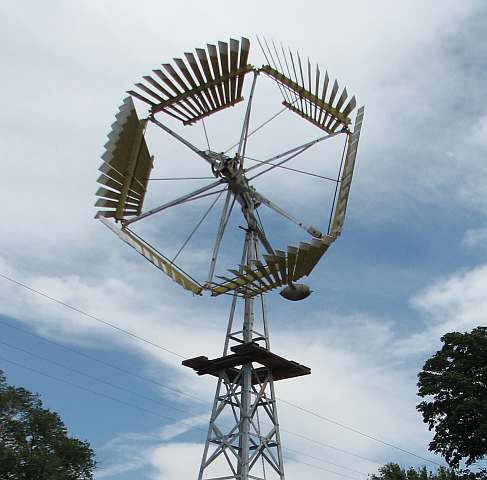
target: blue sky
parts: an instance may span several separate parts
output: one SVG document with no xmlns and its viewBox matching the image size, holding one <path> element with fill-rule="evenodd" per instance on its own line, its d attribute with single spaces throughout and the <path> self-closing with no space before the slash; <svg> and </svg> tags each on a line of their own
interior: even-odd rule
<svg viewBox="0 0 487 480">
<path fill-rule="evenodd" d="M 289 303 L 274 293 L 269 296 L 273 350 L 312 367 L 312 376 L 277 384 L 278 396 L 437 462 L 426 450 L 431 437 L 416 411 L 415 378 L 426 358 L 439 348 L 441 334 L 455 330 L 466 331 L 484 323 L 487 312 L 487 196 L 486 11 L 482 2 L 356 1 L 344 5 L 311 1 L 295 16 L 295 4 L 280 2 L 280 8 L 251 1 L 239 12 L 228 11 L 227 2 L 196 2 L 167 6 L 147 0 L 136 5 L 114 1 L 75 3 L 53 2 L 0 7 L 4 73 L 0 152 L 5 166 L 1 181 L 4 233 L 0 240 L 0 272 L 187 357 L 220 354 L 229 304 L 228 299 L 192 298 L 93 220 L 95 183 L 107 132 L 127 89 L 162 62 L 210 42 L 244 35 L 252 39 L 252 63 L 263 63 L 253 32 L 285 42 L 326 69 L 367 107 L 348 213 L 342 237 L 335 243 L 307 281 L 315 292 L 305 302 Z M 10 382 L 40 393 L 46 406 L 60 413 L 72 435 L 91 441 L 101 466 L 95 478 L 165 480 L 196 476 L 215 382 L 197 377 L 179 365 L 182 358 L 157 349 L 0 279 L 0 365 Z M 405 466 L 425 464 L 420 460 L 282 404 L 279 417 L 282 428 L 374 461 L 364 460 L 284 432 L 284 445 L 301 453 L 286 453 L 287 478 L 341 478 L 301 462 L 357 478 L 365 477 L 344 467 L 370 474 L 382 463 L 395 460 Z M 258 184 L 262 191 L 322 226 L 328 222 L 325 205 L 330 186 L 287 172 L 276 172 Z M 249 154 L 262 159 L 318 134 L 287 112 L 250 141 Z M 205 165 L 155 129 L 147 135 L 158 173 L 206 175 Z M 173 252 L 204 206 L 154 218 L 144 230 L 163 248 Z M 235 141 L 243 112 L 237 108 L 207 121 L 210 140 L 223 149 Z M 337 146 L 329 143 L 311 151 L 292 166 L 327 174 L 333 170 Z M 279 97 L 270 82 L 263 82 L 256 94 L 255 124 L 279 109 Z M 216 217 L 211 217 L 183 261 L 203 266 Z M 269 235 L 284 247 L 300 236 L 268 216 Z M 242 235 L 235 218 L 224 255 L 232 268 Z M 147 207 L 187 186 L 157 185 L 147 200 Z M 149 379 L 145 381 L 28 334 L 18 328 Z M 52 364 L 40 356 L 138 393 L 139 397 Z M 41 375 L 33 369 L 125 402 L 121 403 Z M 186 132 L 198 144 L 205 145 L 200 125 Z M 160 385 L 187 392 L 192 398 L 180 396 Z"/>
</svg>

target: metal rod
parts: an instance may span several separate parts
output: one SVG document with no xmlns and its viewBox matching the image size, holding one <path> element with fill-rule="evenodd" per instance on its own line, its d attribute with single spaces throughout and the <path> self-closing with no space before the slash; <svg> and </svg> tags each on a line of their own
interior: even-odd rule
<svg viewBox="0 0 487 480">
<path fill-rule="evenodd" d="M 243 124 L 242 129 L 241 135 L 238 148 L 238 157 L 241 163 L 241 167 L 243 168 L 243 158 L 245 154 L 246 145 L 248 137 L 248 132 L 252 102 L 257 79 L 258 73 L 259 72 L 255 71 L 252 85 L 247 106 L 246 113 Z"/>
<path fill-rule="evenodd" d="M 287 158 L 281 161 L 276 164 L 272 164 L 272 166 L 248 179 L 249 181 L 259 177 L 260 176 L 274 169 L 291 160 L 299 155 L 308 149 L 313 145 L 307 145 L 300 150 L 295 153 L 291 155 Z M 260 165 L 255 166 L 258 167 L 262 165 Z"/>
<path fill-rule="evenodd" d="M 340 180 L 329 177 L 323 176 L 318 174 L 297 169 L 280 165 L 278 165 L 278 168 L 280 168 L 299 173 L 331 181 L 335 183 L 340 183 Z M 257 159 L 250 157 L 246 156 L 245 159 L 262 164 L 273 165 L 273 164 L 268 161 L 257 160 Z M 207 177 L 210 178 L 212 177 Z"/>
<path fill-rule="evenodd" d="M 226 356 L 228 353 L 229 343 L 231 334 L 233 327 L 233 323 L 236 306 L 237 301 L 238 297 L 236 293 L 234 293 L 231 306 L 228 323 L 227 330 L 223 352 L 223 356 Z M 241 274 L 243 271 L 243 265 L 245 262 L 247 254 L 247 242 L 245 240 L 242 254 L 239 271 Z"/>
<path fill-rule="evenodd" d="M 287 155 L 291 154 L 295 152 L 301 153 L 310 147 L 324 140 L 326 140 L 342 133 L 341 131 L 337 132 L 323 136 L 311 141 L 291 149 L 268 159 L 266 162 L 270 162 L 281 158 Z M 262 166 L 263 165 L 256 165 L 246 169 L 245 172 L 246 173 Z M 280 165 L 278 164 L 274 164 L 274 167 Z"/>
<path fill-rule="evenodd" d="M 261 124 L 253 130 L 247 135 L 247 139 L 248 138 L 261 129 L 269 123 L 288 109 L 287 107 L 284 107 L 275 114 Z M 239 142 L 237 142 L 224 151 L 224 154 L 228 153 L 229 151 L 239 145 Z"/>
<path fill-rule="evenodd" d="M 253 194 L 257 200 L 288 220 L 294 223 L 303 229 L 312 236 L 316 238 L 322 238 L 322 233 L 311 225 L 309 226 L 300 221 L 295 218 L 290 214 L 280 207 L 256 191 L 254 189 Z"/>
<path fill-rule="evenodd" d="M 189 148 L 202 158 L 212 165 L 216 162 L 202 150 L 199 149 L 192 144 L 181 136 L 162 123 L 157 120 L 152 116 L 148 118 L 150 121 L 165 131 L 175 138 Z"/>
<path fill-rule="evenodd" d="M 248 480 L 250 465 L 250 416 L 252 405 L 251 397 L 252 381 L 252 362 L 248 362 L 242 365 L 242 380 L 240 422 L 241 425 L 239 445 L 240 449 L 240 458 L 237 470 L 242 480 Z M 245 298 L 245 303 L 243 333 L 243 341 L 248 344 L 252 342 L 253 326 L 254 315 L 253 308 L 253 298 Z M 255 234 L 252 230 L 248 230 L 246 237 L 248 243 L 246 265 L 251 267 L 252 261 L 255 260 L 255 245 L 256 241 Z"/>
<path fill-rule="evenodd" d="M 168 181 L 187 180 L 199 180 L 208 179 L 212 179 L 215 177 L 163 177 L 159 178 L 150 178 L 147 180 L 152 181 Z"/>
<path fill-rule="evenodd" d="M 209 207 L 201 218 L 188 236 L 177 252 L 173 258 L 172 257 L 171 263 L 174 263 L 177 258 L 187 245 L 198 229 L 206 218 L 217 202 L 221 196 L 223 192 L 220 192 L 220 193 L 216 198 L 210 205 Z"/>
<path fill-rule="evenodd" d="M 196 190 L 188 194 L 182 196 L 172 201 L 166 203 L 160 206 L 150 210 L 142 214 L 132 218 L 124 222 L 124 225 L 128 225 L 159 212 L 166 209 L 184 202 L 193 197 L 200 194 L 205 192 L 217 186 L 222 184 L 225 180 L 221 179 L 219 180 L 199 189 Z"/>
<path fill-rule="evenodd" d="M 213 403 L 211 416 L 210 423 L 208 428 L 207 439 L 205 443 L 204 451 L 198 477 L 198 480 L 203 480 L 203 476 L 211 438 L 211 436 L 213 429 L 213 423 L 218 405 L 219 394 L 221 387 L 222 382 L 222 378 L 220 375 L 218 382 L 216 392 Z"/>
<path fill-rule="evenodd" d="M 228 190 L 220 221 L 219 227 L 215 241 L 210 267 L 207 283 L 208 286 L 210 286 L 212 281 L 216 265 L 217 258 L 226 226 L 231 212 L 231 208 L 229 208 L 231 198 L 233 194 L 230 190 Z M 235 196 L 232 204 L 232 208 L 235 201 Z"/>
</svg>

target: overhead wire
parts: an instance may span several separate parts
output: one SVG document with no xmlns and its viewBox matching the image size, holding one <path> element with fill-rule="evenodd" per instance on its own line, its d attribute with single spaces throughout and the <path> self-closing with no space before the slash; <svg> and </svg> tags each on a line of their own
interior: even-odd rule
<svg viewBox="0 0 487 480">
<path fill-rule="evenodd" d="M 144 407 L 138 405 L 98 391 L 78 384 L 41 371 L 23 364 L 6 358 L 0 355 L 0 360 L 32 372 L 59 382 L 64 383 L 76 388 L 107 399 L 144 412 L 161 418 L 162 419 L 184 424 L 187 425 L 193 429 L 200 430 L 206 433 L 206 431 L 189 423 L 189 422 L 166 415 L 160 414 Z"/>
<path fill-rule="evenodd" d="M 376 460 L 359 455 L 344 449 L 342 449 L 302 434 L 284 429 L 280 426 L 280 431 L 297 437 L 319 446 L 339 452 L 354 457 L 358 459 L 376 464 L 380 462 Z"/>
<path fill-rule="evenodd" d="M 50 300 L 82 315 L 114 329 L 139 341 L 145 343 L 170 354 L 184 359 L 185 357 L 176 352 L 155 343 L 123 328 L 119 327 L 114 324 L 101 319 L 80 309 L 55 298 L 14 279 L 0 273 L 0 277 L 5 279 L 34 293 Z"/>
<path fill-rule="evenodd" d="M 141 406 L 104 393 L 62 378 L 58 377 L 28 366 L 19 362 L 8 359 L 0 355 L 0 360 L 32 372 L 58 382 L 63 383 L 92 394 L 137 410 L 147 413 L 165 420 L 168 420 L 186 425 L 191 429 L 200 431 L 206 434 L 206 430 L 184 420 L 179 419 L 166 415 L 161 414 Z M 313 465 L 314 468 L 334 474 L 348 479 L 356 480 L 355 478 L 317 466 Z M 332 464 L 331 462 L 311 456 L 303 452 L 286 448 L 285 450 L 301 455 L 316 459 L 323 462 Z M 310 464 L 294 458 L 293 461 L 301 464 L 310 466 Z"/>
<path fill-rule="evenodd" d="M 352 480 L 357 480 L 357 478 L 346 475 L 341 474 L 337 472 L 314 465 L 307 462 L 299 461 L 299 463 L 312 468 L 317 469 L 330 473 Z"/>
<path fill-rule="evenodd" d="M 152 384 L 174 393 L 191 399 L 201 403 L 208 404 L 208 402 L 200 398 L 199 396 L 190 394 L 186 392 L 145 376 L 139 374 L 121 367 L 120 366 L 95 357 L 79 350 L 47 338 L 25 329 L 19 327 L 6 322 L 0 319 L 0 323 L 12 329 L 14 329 L 22 333 L 39 339 L 45 342 L 70 352 L 88 359 L 99 364 L 116 370 L 120 372 L 138 379 Z"/>
<path fill-rule="evenodd" d="M 31 292 L 39 295 L 78 313 L 110 327 L 135 339 L 141 341 L 159 349 L 183 359 L 187 357 L 155 343 L 129 331 L 119 327 L 109 322 L 103 320 L 78 308 L 64 302 L 33 288 L 4 274 L 0 273 L 0 277 L 16 285 L 26 289 Z M 391 443 L 382 440 L 377 437 L 362 432 L 355 428 L 346 426 L 333 420 L 334 424 L 341 427 L 389 447 L 436 465 L 442 465 L 435 461 L 416 454 Z M 332 446 L 295 432 L 288 431 L 281 428 L 281 431 L 294 435 L 307 440 L 313 443 L 327 447 L 362 459 L 376 463 L 376 461 Z M 326 421 L 331 420 L 313 411 L 311 415 Z M 304 407 L 297 407 L 301 410 L 306 411 L 309 415 L 312 411 L 304 408 Z M 286 400 L 279 399 L 294 407 L 296 407 L 296 404 L 292 404 Z"/>
<path fill-rule="evenodd" d="M 22 352 L 30 356 L 52 364 L 71 372 L 77 374 L 119 390 L 129 393 L 135 396 L 151 402 L 156 403 L 164 407 L 178 411 L 187 415 L 187 410 L 173 406 L 167 403 L 151 397 L 148 397 L 137 392 L 92 375 L 77 369 L 35 353 L 31 351 L 21 348 L 0 340 L 0 344 L 12 349 Z"/>
<path fill-rule="evenodd" d="M 39 339 L 45 342 L 63 349 L 105 366 L 116 370 L 138 379 L 155 385 L 169 391 L 173 392 L 191 399 L 203 404 L 211 406 L 211 402 L 205 401 L 201 397 L 194 395 L 188 393 L 152 379 L 123 368 L 119 366 L 85 353 L 81 351 L 44 337 L 35 333 L 11 324 L 4 321 L 0 320 L 0 324 L 16 330 L 28 335 Z M 353 452 L 346 451 L 291 431 L 285 430 L 281 427 L 281 431 L 293 435 L 311 442 L 322 447 L 333 449 L 338 451 L 373 463 L 377 463 L 376 461 L 365 457 L 355 455 Z M 305 453 L 285 447 L 283 449 L 325 462 L 348 470 L 355 471 L 349 468 Z"/>
<path fill-rule="evenodd" d="M 373 436 L 360 431 L 352 427 L 348 426 L 344 424 L 331 419 L 311 410 L 307 409 L 296 404 L 288 401 L 281 398 L 276 398 L 281 402 L 293 407 L 303 412 L 330 423 L 355 433 L 364 437 L 375 441 L 384 445 L 398 450 L 402 452 L 413 456 L 417 458 L 437 465 L 438 466 L 442 466 L 442 464 L 435 461 L 419 455 Z"/>
</svg>

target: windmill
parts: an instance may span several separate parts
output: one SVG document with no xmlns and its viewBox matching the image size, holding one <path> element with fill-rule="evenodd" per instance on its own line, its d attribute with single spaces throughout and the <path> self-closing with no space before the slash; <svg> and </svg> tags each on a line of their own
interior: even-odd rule
<svg viewBox="0 0 487 480">
<path fill-rule="evenodd" d="M 96 218 L 179 285 L 195 295 L 230 296 L 231 306 L 222 357 L 210 359 L 200 356 L 183 361 L 183 365 L 194 369 L 198 375 L 211 375 L 218 379 L 198 480 L 285 478 L 274 385 L 277 381 L 310 374 L 310 368 L 273 353 L 270 347 L 266 293 L 278 289 L 285 299 L 294 301 L 306 298 L 312 291 L 298 280 L 310 275 L 324 254 L 341 233 L 345 217 L 364 112 L 364 107 L 358 109 L 353 126 L 350 116 L 356 107 L 355 97 L 349 98 L 346 88 L 339 92 L 338 82 L 302 60 L 299 54 L 258 39 L 267 63 L 258 68 L 249 63 L 250 41 L 244 38 L 200 48 L 154 70 L 132 89 L 120 108 L 112 127 L 100 171 Z M 256 178 L 284 165 L 317 144 L 338 136 L 344 138 L 344 147 L 331 205 L 328 229 L 324 232 L 300 220 L 256 189 L 253 184 Z M 180 205 L 217 195 L 224 201 L 212 250 L 208 260 L 208 275 L 198 280 L 175 262 L 177 257 L 169 258 L 133 231 L 133 224 Z M 276 84 L 283 99 L 283 110 L 297 115 L 317 128 L 320 136 L 250 166 L 246 154 L 248 138 L 257 130 L 250 131 L 251 112 L 257 80 L 265 76 Z M 212 181 L 206 185 L 148 210 L 142 210 L 155 158 L 149 152 L 145 136 L 148 126 L 159 128 L 189 149 L 207 165 Z M 239 140 L 230 153 L 199 148 L 168 125 L 169 116 L 186 127 L 244 101 L 243 95 L 245 82 L 250 86 Z M 230 216 L 235 204 L 240 208 L 244 225 L 244 240 L 240 263 L 223 275 L 216 275 L 217 263 Z M 266 209 L 303 230 L 307 237 L 296 246 L 290 245 L 282 250 L 276 249 L 268 239 L 259 215 L 259 209 Z M 139 119 L 132 97 L 149 109 L 147 118 Z M 243 323 L 236 321 L 237 304 L 243 311 Z"/>
</svg>

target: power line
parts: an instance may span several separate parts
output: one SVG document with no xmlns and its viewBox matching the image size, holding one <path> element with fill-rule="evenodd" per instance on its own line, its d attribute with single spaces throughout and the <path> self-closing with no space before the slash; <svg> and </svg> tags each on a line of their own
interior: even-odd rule
<svg viewBox="0 0 487 480">
<path fill-rule="evenodd" d="M 325 462 L 337 467 L 342 468 L 351 472 L 366 476 L 369 474 L 365 472 L 364 472 L 351 468 L 332 462 L 329 461 L 325 461 Z M 283 447 L 283 450 L 286 450 L 290 452 L 307 456 L 309 458 L 319 461 L 324 461 L 323 459 L 307 454 L 302 454 L 304 453 L 287 447 Z"/>
<path fill-rule="evenodd" d="M 202 399 L 199 397 L 174 388 L 162 383 L 122 368 L 118 366 L 92 356 L 73 348 L 51 340 L 22 328 L 10 324 L 4 321 L 0 320 L 1 324 L 43 341 L 81 356 L 105 366 L 109 367 L 139 379 L 195 400 L 206 405 L 211 405 L 211 403 Z M 281 429 L 282 431 L 291 435 L 301 438 L 325 448 L 333 449 L 338 451 L 373 463 L 377 463 L 376 461 L 360 456 L 348 451 L 337 448 L 291 431 Z M 282 449 L 295 453 L 339 467 L 359 474 L 367 475 L 366 473 L 355 470 L 299 451 L 285 447 Z"/>
<path fill-rule="evenodd" d="M 357 480 L 356 477 L 351 477 L 347 475 L 344 475 L 334 471 L 326 469 L 323 468 L 309 463 L 301 461 L 297 462 L 300 463 L 306 466 L 316 469 L 324 471 L 328 473 L 330 473 L 341 476 L 345 478 L 353 480 Z"/>
<path fill-rule="evenodd" d="M 78 308 L 68 304 L 35 289 L 12 278 L 0 273 L 0 277 L 1 277 L 30 291 L 44 297 L 69 309 L 103 324 L 142 342 L 183 359 L 187 358 L 167 348 L 161 346 L 134 333 L 117 326 L 109 322 L 103 320 Z"/>
<path fill-rule="evenodd" d="M 130 407 L 145 412 L 163 419 L 187 425 L 191 428 L 203 431 L 205 434 L 206 431 L 184 421 L 167 415 L 163 415 L 130 402 L 127 402 L 118 398 L 80 385 L 71 381 L 54 376 L 17 362 L 8 359 L 0 355 L 0 360 L 4 361 L 40 375 L 71 386 L 90 393 Z"/>
<path fill-rule="evenodd" d="M 362 456 L 340 448 L 333 446 L 312 438 L 301 434 L 280 428 L 281 432 L 287 433 L 293 435 L 297 437 L 325 448 L 331 449 L 335 451 L 349 455 L 362 460 L 376 464 L 380 463 L 375 460 Z"/>
<path fill-rule="evenodd" d="M 437 465 L 438 466 L 442 466 L 441 464 L 435 461 L 421 456 L 397 446 L 373 436 L 360 431 L 352 427 L 348 426 L 344 424 L 331 419 L 311 410 L 305 408 L 281 398 L 278 398 L 278 400 L 303 412 L 330 423 L 355 433 L 364 437 L 375 441 L 384 445 L 398 450 L 402 452 L 413 456 L 417 458 Z"/>
<path fill-rule="evenodd" d="M 208 404 L 208 402 L 203 400 L 199 397 L 188 393 L 152 379 L 123 368 L 117 365 L 105 361 L 85 353 L 81 351 L 44 337 L 17 326 L 12 325 L 4 321 L 0 320 L 0 323 L 8 327 L 19 331 L 23 333 L 40 339 L 46 342 L 56 346 L 100 364 L 114 369 L 138 379 L 151 383 L 157 386 L 180 395 L 184 396 L 201 403 Z"/>
<path fill-rule="evenodd" d="M 114 388 L 125 392 L 151 402 L 156 403 L 166 408 L 169 408 L 183 413 L 188 414 L 188 410 L 173 406 L 165 402 L 141 394 L 132 390 L 97 377 L 84 372 L 43 356 L 34 353 L 25 349 L 15 346 L 3 341 L 0 341 L 1 344 L 31 356 L 52 364 L 69 371 Z"/>
<path fill-rule="evenodd" d="M 121 328 L 109 322 L 103 320 L 93 315 L 83 311 L 78 308 L 61 301 L 12 278 L 4 274 L 0 273 L 0 277 L 52 301 L 94 320 L 112 328 L 133 338 L 166 352 L 184 359 L 186 357 L 169 349 L 144 338 L 127 330 Z M 290 402 L 280 399 L 289 405 L 299 409 L 320 419 L 326 421 L 330 421 L 336 425 L 377 442 L 402 452 L 436 465 L 441 466 L 441 464 L 435 461 L 418 455 L 388 442 L 382 440 L 377 437 L 370 435 L 353 428 L 327 418 L 311 410 L 306 409 Z M 287 432 L 323 446 L 334 449 L 371 462 L 376 463 L 375 461 L 317 441 L 303 435 L 288 431 Z"/>
<path fill-rule="evenodd" d="M 153 411 L 137 405 L 106 394 L 78 384 L 40 371 L 15 361 L 10 360 L 4 357 L 0 356 L 0 360 L 51 379 L 71 386 L 86 392 L 121 404 L 158 417 L 162 419 L 169 420 L 186 425 L 191 429 L 200 431 L 206 434 L 207 432 L 203 429 L 183 420 L 179 420 L 173 417 L 162 415 Z M 294 462 L 309 466 L 330 473 L 352 480 L 358 480 L 355 478 L 336 472 L 314 465 L 309 464 L 300 460 L 293 459 Z M 295 453 L 310 457 L 305 453 L 294 450 Z M 321 459 L 319 460 L 328 463 L 331 463 Z"/>
</svg>

